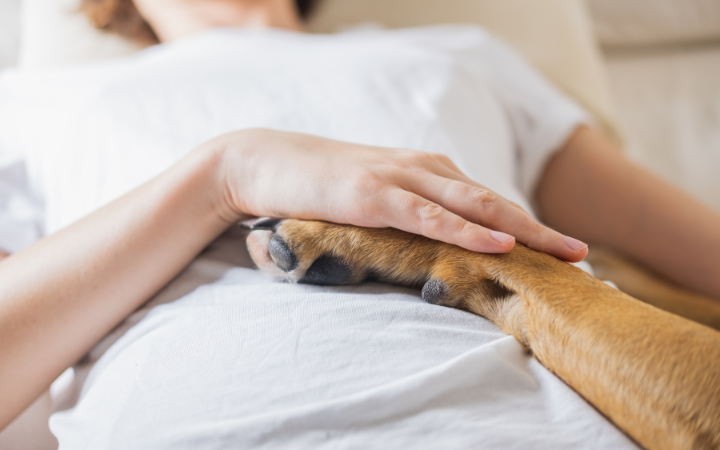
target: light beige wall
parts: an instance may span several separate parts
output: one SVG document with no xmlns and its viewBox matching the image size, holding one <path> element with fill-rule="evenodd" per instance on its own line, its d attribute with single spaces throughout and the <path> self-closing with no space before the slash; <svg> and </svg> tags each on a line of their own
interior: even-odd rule
<svg viewBox="0 0 720 450">
<path fill-rule="evenodd" d="M 674 44 L 685 44 L 712 41 L 720 41 L 720 1 L 716 0 L 587 0 L 596 28 L 596 34 L 601 43 L 606 46 L 632 46 Z"/>
</svg>

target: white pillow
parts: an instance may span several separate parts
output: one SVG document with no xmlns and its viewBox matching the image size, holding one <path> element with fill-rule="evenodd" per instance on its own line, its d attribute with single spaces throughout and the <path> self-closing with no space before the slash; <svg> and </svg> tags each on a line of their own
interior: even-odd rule
<svg viewBox="0 0 720 450">
<path fill-rule="evenodd" d="M 610 135 L 617 136 L 615 114 L 601 56 L 595 42 L 592 28 L 583 0 L 321 0 L 317 11 L 310 20 L 309 27 L 313 32 L 330 32 L 340 27 L 371 20 L 390 27 L 405 27 L 444 23 L 469 23 L 483 26 L 512 44 L 542 72 L 547 78 L 591 112 Z M 78 11 L 79 0 L 23 0 L 23 25 L 21 45 L 20 64 L 27 68 L 49 67 L 71 62 L 126 54 L 137 50 L 138 46 L 117 36 L 95 30 Z"/>
<path fill-rule="evenodd" d="M 19 24 L 19 16 L 20 0 L 2 0 L 0 3 L 0 69 L 4 67 L 15 65 L 17 63 Z"/>
<path fill-rule="evenodd" d="M 713 40 L 720 40 L 720 2 L 716 0 L 589 0 L 589 6 L 595 23 L 597 35 L 603 45 L 619 46 L 699 42 Z"/>
<path fill-rule="evenodd" d="M 119 56 L 136 52 L 142 47 L 115 34 L 102 32 L 93 28 L 83 14 L 79 12 L 79 0 L 22 0 L 19 66 L 34 69 L 59 66 L 64 64 L 101 58 Z"/>
</svg>

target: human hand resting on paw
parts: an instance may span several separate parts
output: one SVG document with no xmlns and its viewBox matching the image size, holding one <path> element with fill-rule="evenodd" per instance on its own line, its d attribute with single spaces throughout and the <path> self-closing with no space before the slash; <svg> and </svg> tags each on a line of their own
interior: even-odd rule
<svg viewBox="0 0 720 450">
<path fill-rule="evenodd" d="M 224 135 L 206 144 L 222 149 L 224 197 L 229 214 L 239 217 L 242 213 L 257 216 L 283 217 L 318 220 L 375 228 L 392 227 L 456 245 L 478 252 L 493 253 L 510 252 L 516 240 L 532 248 L 572 262 L 580 261 L 588 254 L 587 245 L 541 225 L 519 206 L 467 177 L 446 156 L 409 150 L 384 148 L 345 143 L 308 135 L 268 130 L 245 130 Z"/>
<path fill-rule="evenodd" d="M 245 215 L 312 219 L 371 227 L 392 227 L 481 252 L 508 252 L 515 242 L 494 239 L 490 229 L 509 234 L 531 247 L 570 261 L 580 260 L 588 253 L 586 247 L 536 223 L 526 212 L 463 175 L 446 157 L 404 150 L 384 149 L 343 143 L 305 135 L 262 130 L 249 130 L 227 134 L 202 145 L 160 175 L 60 231 L 0 261 L 0 366 L 1 430 L 40 395 L 70 365 L 79 359 L 104 335 L 166 285 L 211 242 Z M 595 131 L 581 127 L 549 162 L 537 191 L 538 203 L 545 219 L 555 226 L 612 249 L 618 249 L 686 286 L 720 299 L 720 279 L 715 275 L 720 262 L 719 215 L 630 163 Z M 490 257 L 476 252 L 475 258 Z"/>
</svg>

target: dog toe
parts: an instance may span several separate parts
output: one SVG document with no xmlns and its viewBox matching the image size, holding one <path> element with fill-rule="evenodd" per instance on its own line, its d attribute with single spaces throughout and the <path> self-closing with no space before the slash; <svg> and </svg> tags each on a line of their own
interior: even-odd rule
<svg viewBox="0 0 720 450">
<path fill-rule="evenodd" d="M 339 285 L 347 282 L 353 278 L 354 274 L 351 268 L 339 258 L 331 255 L 323 255 L 316 259 L 299 282 L 304 284 L 327 285 L 325 286 L 335 285 Z"/>
<path fill-rule="evenodd" d="M 247 240 L 248 249 L 253 260 L 261 270 L 275 279 L 287 282 L 330 286 L 335 285 L 359 283 L 365 279 L 368 272 L 365 266 L 357 263 L 357 253 L 348 248 L 347 243 L 357 241 L 354 228 L 340 225 L 316 221 L 303 221 L 291 219 L 275 219 L 263 218 L 245 222 L 242 226 L 251 230 Z"/>
<path fill-rule="evenodd" d="M 249 229 L 253 231 L 258 230 L 266 230 L 275 231 L 277 227 L 284 219 L 272 218 L 266 217 L 257 218 L 248 220 L 241 223 L 242 227 Z"/>
<path fill-rule="evenodd" d="M 283 271 L 288 272 L 295 270 L 298 266 L 298 261 L 296 256 L 282 237 L 275 233 L 270 240 L 269 245 L 269 253 L 276 265 Z"/>
<path fill-rule="evenodd" d="M 422 299 L 431 304 L 436 305 L 440 305 L 445 302 L 448 296 L 448 288 L 444 281 L 437 279 L 430 279 L 423 287 L 421 293 Z"/>
</svg>

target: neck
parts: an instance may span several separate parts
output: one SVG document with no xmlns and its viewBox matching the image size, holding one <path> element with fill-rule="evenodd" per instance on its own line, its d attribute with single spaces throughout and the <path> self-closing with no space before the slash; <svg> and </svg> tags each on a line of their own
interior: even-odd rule
<svg viewBox="0 0 720 450">
<path fill-rule="evenodd" d="M 136 5 L 145 19 L 153 29 L 161 42 L 169 42 L 193 34 L 217 27 L 276 28 L 302 32 L 303 28 L 302 22 L 296 10 L 294 0 L 156 0 L 152 1 L 144 0 L 135 0 Z"/>
</svg>

